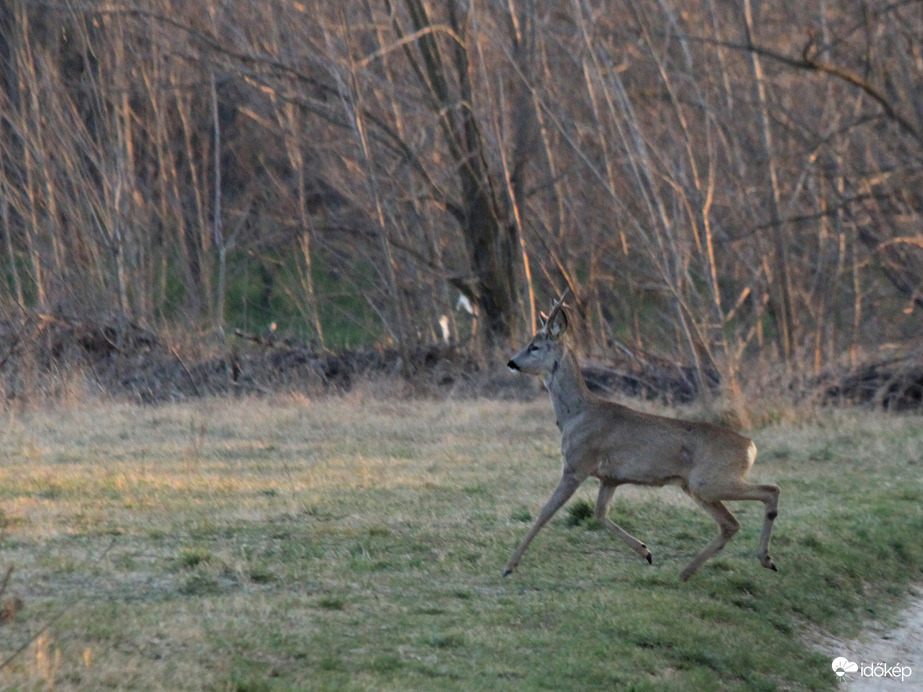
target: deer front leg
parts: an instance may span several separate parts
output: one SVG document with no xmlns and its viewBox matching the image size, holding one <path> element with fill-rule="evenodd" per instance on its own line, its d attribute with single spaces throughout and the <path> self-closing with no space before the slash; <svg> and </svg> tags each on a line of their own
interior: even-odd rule
<svg viewBox="0 0 923 692">
<path fill-rule="evenodd" d="M 529 544 L 542 527 L 573 494 L 582 482 L 584 478 L 580 478 L 566 471 L 551 497 L 543 508 L 537 520 L 523 539 L 506 565 L 503 576 L 508 576 L 516 567 Z"/>
<path fill-rule="evenodd" d="M 601 483 L 594 513 L 595 518 L 607 529 L 621 539 L 635 552 L 646 559 L 648 563 L 652 565 L 652 554 L 645 544 L 629 534 L 607 517 L 608 507 L 611 501 L 617 485 L 610 483 Z"/>
</svg>

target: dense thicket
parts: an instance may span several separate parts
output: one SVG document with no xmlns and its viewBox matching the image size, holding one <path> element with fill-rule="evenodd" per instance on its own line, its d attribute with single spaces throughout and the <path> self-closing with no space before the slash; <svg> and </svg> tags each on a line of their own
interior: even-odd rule
<svg viewBox="0 0 923 692">
<path fill-rule="evenodd" d="M 703 382 L 714 372 L 734 391 L 742 367 L 761 362 L 807 373 L 920 335 L 923 296 L 923 1 L 823 0 L 818 3 L 742 0 L 456 1 L 127 0 L 120 2 L 13 0 L 0 6 L 0 308 L 8 321 L 36 312 L 84 318 L 115 316 L 154 330 L 179 327 L 221 340 L 228 329 L 279 329 L 329 348 L 385 341 L 399 350 L 444 338 L 442 330 L 477 347 L 520 337 L 550 297 L 570 286 L 589 349 L 648 349 L 693 366 Z M 472 301 L 477 318 L 455 310 L 460 293 Z"/>
</svg>

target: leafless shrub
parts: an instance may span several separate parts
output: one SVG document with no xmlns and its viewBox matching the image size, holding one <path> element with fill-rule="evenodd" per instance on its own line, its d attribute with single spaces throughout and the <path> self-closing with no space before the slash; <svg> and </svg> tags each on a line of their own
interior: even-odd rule
<svg viewBox="0 0 923 692">
<path fill-rule="evenodd" d="M 571 287 L 590 354 L 605 360 L 620 348 L 649 351 L 689 368 L 701 393 L 717 373 L 721 396 L 741 400 L 751 368 L 771 362 L 793 375 L 814 375 L 844 360 L 855 364 L 885 343 L 916 335 L 923 303 L 920 181 L 923 129 L 919 104 L 923 24 L 914 4 L 872 2 L 860 19 L 848 4 L 829 0 L 819 5 L 682 3 L 470 3 L 399 0 L 377 5 L 228 2 L 212 6 L 176 2 L 50 3 L 15 0 L 0 11 L 0 308 L 7 315 L 28 311 L 99 321 L 112 316 L 156 332 L 188 330 L 222 346 L 227 376 L 231 369 L 225 331 L 264 329 L 287 314 L 286 331 L 325 350 L 347 324 L 362 326 L 367 341 L 398 350 L 405 365 L 418 345 L 439 341 L 442 321 L 456 341 L 484 353 L 533 327 L 536 300 Z M 477 332 L 454 320 L 459 292 L 479 308 Z"/>
</svg>

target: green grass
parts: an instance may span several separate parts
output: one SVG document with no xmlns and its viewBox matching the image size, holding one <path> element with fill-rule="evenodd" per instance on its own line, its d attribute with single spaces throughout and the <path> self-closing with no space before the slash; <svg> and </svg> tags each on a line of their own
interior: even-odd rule
<svg viewBox="0 0 923 692">
<path fill-rule="evenodd" d="M 0 672 L 2 689 L 411 690 L 727 690 L 836 689 L 829 637 L 854 638 L 866 622 L 892 619 L 911 588 L 923 582 L 923 429 L 919 418 L 823 411 L 807 422 L 779 424 L 752 433 L 761 451 L 750 478 L 778 484 L 784 490 L 772 548 L 780 573 L 761 569 L 755 555 L 763 508 L 757 503 L 730 503 L 744 527 L 727 548 L 684 585 L 677 577 L 684 564 L 714 535 L 715 524 L 677 489 L 618 489 L 611 516 L 652 548 L 655 565 L 649 566 L 592 521 L 593 481 L 538 535 L 514 575 L 501 579 L 503 565 L 559 479 L 558 437 L 549 403 L 376 401 L 374 392 L 329 400 L 217 401 L 146 409 L 112 404 L 5 415 L 0 430 L 4 456 L 0 469 L 0 576 L 14 567 L 3 601 L 21 600 L 17 614 L 0 624 L 0 662 L 25 646 Z"/>
</svg>

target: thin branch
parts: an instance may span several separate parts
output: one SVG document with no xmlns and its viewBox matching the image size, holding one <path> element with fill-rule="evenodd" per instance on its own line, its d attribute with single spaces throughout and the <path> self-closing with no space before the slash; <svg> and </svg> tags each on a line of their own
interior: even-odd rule
<svg viewBox="0 0 923 692">
<path fill-rule="evenodd" d="M 912 122 L 900 114 L 888 98 L 871 82 L 850 69 L 836 65 L 818 58 L 816 46 L 813 35 L 805 46 L 801 58 L 795 58 L 749 41 L 743 44 L 705 37 L 685 34 L 681 36 L 686 40 L 728 49 L 756 54 L 795 69 L 817 72 L 827 74 L 856 87 L 878 103 L 886 115 L 923 146 L 923 132 Z"/>
<path fill-rule="evenodd" d="M 413 43 L 425 35 L 431 34 L 442 33 L 447 35 L 460 45 L 464 45 L 463 40 L 449 27 L 442 25 L 431 25 L 420 29 L 409 34 L 400 36 L 397 41 L 388 46 L 383 47 L 356 61 L 356 66 L 363 67 L 395 50 L 402 48 L 407 44 Z"/>
</svg>

